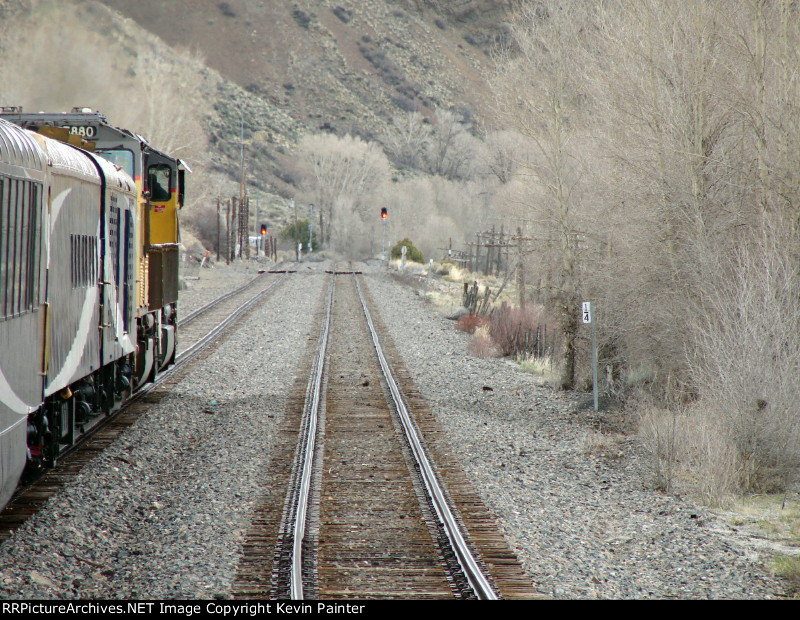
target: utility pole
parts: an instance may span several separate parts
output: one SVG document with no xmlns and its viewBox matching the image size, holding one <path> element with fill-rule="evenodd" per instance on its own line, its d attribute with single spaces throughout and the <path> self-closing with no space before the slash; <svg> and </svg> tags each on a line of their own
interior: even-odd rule
<svg viewBox="0 0 800 620">
<path fill-rule="evenodd" d="M 257 197 L 254 201 L 255 205 L 255 214 L 253 234 L 254 237 L 258 237 L 258 220 L 259 212 L 258 201 Z M 256 248 L 256 256 L 259 257 L 259 247 L 257 243 Z"/>
<path fill-rule="evenodd" d="M 243 130 L 243 113 L 241 108 L 239 109 L 240 113 L 240 201 L 244 195 L 245 178 L 244 161 L 244 153 Z"/>
<path fill-rule="evenodd" d="M 240 258 L 243 256 L 248 259 L 250 258 L 249 231 L 249 197 L 246 193 L 240 202 L 240 225 L 239 229 L 240 233 Z"/>
<path fill-rule="evenodd" d="M 231 258 L 231 251 L 230 247 L 231 235 L 231 201 L 229 198 L 226 202 L 226 246 L 225 250 L 226 258 L 226 264 L 230 266 Z"/>
<path fill-rule="evenodd" d="M 246 194 L 246 175 L 244 145 L 244 122 L 243 112 L 240 106 L 240 182 L 239 205 L 239 245 L 240 243 L 239 254 L 240 259 L 244 256 L 249 259 L 250 255 L 249 244 L 249 200 Z"/>
<path fill-rule="evenodd" d="M 291 205 L 294 212 L 294 231 L 293 238 L 294 244 L 296 248 L 296 258 L 299 263 L 300 258 L 299 241 L 299 234 L 297 214 L 297 209 L 296 204 L 294 199 L 291 200 Z"/>
<path fill-rule="evenodd" d="M 313 217 L 314 205 L 309 203 L 309 217 L 308 228 L 309 240 L 308 253 L 311 253 L 313 250 Z"/>
</svg>

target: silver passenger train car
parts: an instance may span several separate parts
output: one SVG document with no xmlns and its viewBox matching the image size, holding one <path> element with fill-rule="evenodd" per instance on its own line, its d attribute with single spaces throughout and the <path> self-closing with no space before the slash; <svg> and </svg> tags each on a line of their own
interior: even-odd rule
<svg viewBox="0 0 800 620">
<path fill-rule="evenodd" d="M 138 232 L 136 215 L 137 193 L 134 179 L 107 160 L 69 145 L 32 133 L 0 119 L 0 507 L 6 505 L 27 463 L 35 468 L 54 462 L 61 450 L 99 419 L 118 406 L 131 389 L 131 362 L 136 349 L 135 296 L 135 245 Z"/>
</svg>

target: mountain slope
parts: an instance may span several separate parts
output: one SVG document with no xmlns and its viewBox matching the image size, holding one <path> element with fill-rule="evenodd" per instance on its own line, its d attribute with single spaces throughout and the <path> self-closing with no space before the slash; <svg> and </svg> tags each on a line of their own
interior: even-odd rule
<svg viewBox="0 0 800 620">
<path fill-rule="evenodd" d="M 225 2 L 214 0 L 0 0 L 0 41 L 4 61 L 0 68 L 0 105 L 23 105 L 27 109 L 67 110 L 77 105 L 103 110 L 112 123 L 131 127 L 165 149 L 168 143 L 153 126 L 177 118 L 171 138 L 196 171 L 190 196 L 208 208 L 215 196 L 238 192 L 241 139 L 244 135 L 250 192 L 273 210 L 271 222 L 284 219 L 280 211 L 298 191 L 291 150 L 303 134 L 319 132 L 348 133 L 368 139 L 380 138 L 396 117 L 416 109 L 432 122 L 436 108 L 454 109 L 479 130 L 490 115 L 492 100 L 486 78 L 492 66 L 488 53 L 494 41 L 504 35 L 503 20 L 511 7 L 511 0 L 229 0 Z"/>
<path fill-rule="evenodd" d="M 434 107 L 456 108 L 466 116 L 485 117 L 487 84 L 484 75 L 490 66 L 484 50 L 498 32 L 508 4 L 491 0 L 441 3 L 370 0 L 227 0 L 173 0 L 167 3 L 156 0 L 102 0 L 106 5 L 122 13 L 173 46 L 199 52 L 209 66 L 234 83 L 283 110 L 309 129 L 371 136 L 383 130 L 392 116 L 414 108 L 431 118 Z"/>
</svg>

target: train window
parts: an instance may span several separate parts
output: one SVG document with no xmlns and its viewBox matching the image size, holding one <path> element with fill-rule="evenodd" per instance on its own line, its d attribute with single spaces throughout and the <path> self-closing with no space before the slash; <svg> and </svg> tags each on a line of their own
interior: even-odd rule
<svg viewBox="0 0 800 620">
<path fill-rule="evenodd" d="M 8 214 L 6 193 L 8 184 L 4 179 L 0 179 L 0 318 L 6 317 L 7 288 L 7 279 L 10 262 L 9 253 L 9 233 Z"/>
<path fill-rule="evenodd" d="M 31 249 L 29 265 L 28 282 L 29 297 L 28 300 L 28 307 L 31 308 L 40 304 L 42 300 L 40 296 L 41 292 L 40 282 L 41 266 L 41 256 L 39 239 L 41 239 L 40 194 L 38 185 L 30 183 L 30 197 L 29 201 L 31 218 L 30 225 L 30 237 L 29 246 Z"/>
<path fill-rule="evenodd" d="M 9 256 L 8 271 L 8 275 L 6 283 L 6 316 L 10 316 L 16 313 L 16 287 L 17 273 L 19 266 L 18 260 L 19 246 L 18 241 L 19 219 L 19 209 L 17 203 L 17 193 L 16 188 L 19 181 L 13 180 L 9 180 L 8 201 L 9 230 L 8 239 L 8 252 Z"/>
<path fill-rule="evenodd" d="M 70 275 L 72 288 L 79 288 L 95 286 L 98 276 L 98 264 L 97 257 L 98 241 L 96 237 L 84 235 L 76 235 L 74 234 L 70 236 L 70 248 L 71 256 Z"/>
<path fill-rule="evenodd" d="M 22 211 L 19 201 L 19 189 L 20 181 L 14 180 L 9 182 L 9 223 L 10 227 L 9 234 L 9 253 L 10 257 L 9 272 L 7 283 L 7 316 L 14 315 L 19 312 L 19 295 L 18 284 L 22 265 L 21 256 L 20 230 L 22 226 Z"/>
<path fill-rule="evenodd" d="M 78 280 L 77 267 L 78 269 L 77 246 L 77 237 L 74 235 L 70 235 L 70 266 L 71 284 L 72 288 L 76 288 Z"/>
<path fill-rule="evenodd" d="M 99 273 L 98 272 L 98 241 L 97 237 L 90 237 L 90 258 L 89 256 L 91 271 L 91 278 L 90 285 L 96 285 Z"/>
<path fill-rule="evenodd" d="M 156 164 L 148 167 L 148 187 L 151 193 L 151 201 L 158 202 L 165 202 L 169 200 L 171 195 L 170 189 L 172 184 L 172 171 L 169 165 L 163 164 Z"/>
<path fill-rule="evenodd" d="M 40 252 L 41 246 L 40 189 L 38 185 L 32 182 L 6 178 L 0 180 L 0 318 L 6 318 L 29 311 L 40 302 L 40 276 L 41 262 Z"/>
<path fill-rule="evenodd" d="M 134 176 L 134 155 L 132 151 L 125 149 L 98 149 L 97 151 L 101 156 L 110 161 L 118 167 L 122 169 L 132 177 Z"/>
</svg>

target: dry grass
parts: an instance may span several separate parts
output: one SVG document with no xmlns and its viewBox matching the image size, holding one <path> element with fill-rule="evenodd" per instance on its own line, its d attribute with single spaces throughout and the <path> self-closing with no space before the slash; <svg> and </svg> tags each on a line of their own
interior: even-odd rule
<svg viewBox="0 0 800 620">
<path fill-rule="evenodd" d="M 544 357 L 523 356 L 517 358 L 516 362 L 522 371 L 524 372 L 541 376 L 548 376 L 554 373 L 555 369 L 552 357 L 548 356 Z"/>
<path fill-rule="evenodd" d="M 588 429 L 578 438 L 580 449 L 584 454 L 605 455 L 618 455 L 619 451 L 619 435 L 604 433 L 602 431 L 594 429 Z"/>
<path fill-rule="evenodd" d="M 771 549 L 772 558 L 769 563 L 773 574 L 786 580 L 792 595 L 796 597 L 800 596 L 800 494 L 794 493 L 742 496 L 732 502 L 726 515 L 730 524 L 747 533 L 761 542 L 761 548 Z"/>
<path fill-rule="evenodd" d="M 472 282 L 478 279 L 477 275 L 449 261 L 441 261 L 443 262 L 434 263 L 434 268 L 436 272 L 442 274 L 443 280 L 456 283 Z"/>
<path fill-rule="evenodd" d="M 520 356 L 514 361 L 522 372 L 534 375 L 538 384 L 548 386 L 554 389 L 557 389 L 559 378 L 559 371 L 558 367 L 554 362 L 551 356 L 540 357 L 528 356 Z"/>
<path fill-rule="evenodd" d="M 476 329 L 468 345 L 468 351 L 473 355 L 480 358 L 494 358 L 499 356 L 499 351 L 490 338 L 488 327 L 485 325 Z"/>
<path fill-rule="evenodd" d="M 791 592 L 794 598 L 800 598 L 800 556 L 790 556 L 782 555 L 775 558 L 773 564 L 773 570 L 775 574 L 785 579 L 791 588 Z"/>
<path fill-rule="evenodd" d="M 650 456 L 650 471 L 653 487 L 666 492 L 680 491 L 694 496 L 707 505 L 720 506 L 727 504 L 737 491 L 737 472 L 735 448 L 726 433 L 724 426 L 697 408 L 667 409 L 651 404 L 640 405 L 635 414 L 639 417 L 638 436 Z"/>
</svg>

